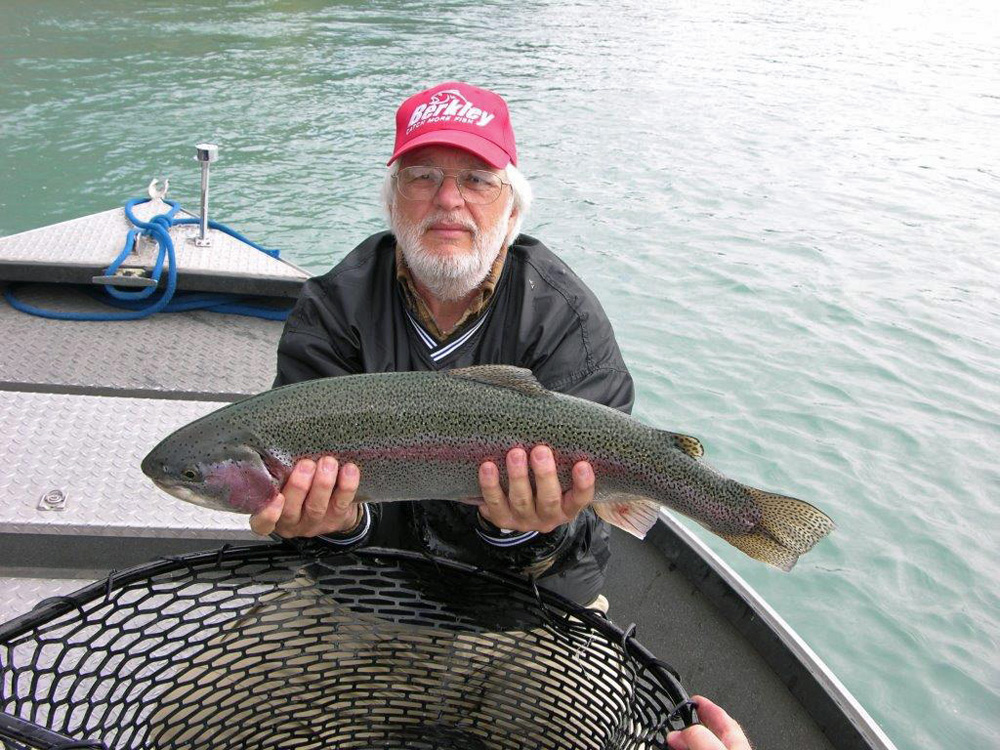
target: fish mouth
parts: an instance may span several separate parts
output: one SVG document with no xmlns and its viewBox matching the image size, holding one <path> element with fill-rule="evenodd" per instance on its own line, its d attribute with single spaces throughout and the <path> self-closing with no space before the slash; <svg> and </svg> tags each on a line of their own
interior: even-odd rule
<svg viewBox="0 0 1000 750">
<path fill-rule="evenodd" d="M 196 489 L 185 483 L 172 481 L 168 479 L 150 477 L 151 481 L 160 489 L 166 493 L 183 501 L 189 503 L 214 510 L 232 511 L 222 498 L 204 494 L 202 486 Z"/>
<path fill-rule="evenodd" d="M 155 449 L 145 456 L 140 465 L 141 471 L 155 483 L 159 485 L 162 483 L 155 477 L 156 472 L 155 468 L 158 462 L 155 460 Z"/>
</svg>

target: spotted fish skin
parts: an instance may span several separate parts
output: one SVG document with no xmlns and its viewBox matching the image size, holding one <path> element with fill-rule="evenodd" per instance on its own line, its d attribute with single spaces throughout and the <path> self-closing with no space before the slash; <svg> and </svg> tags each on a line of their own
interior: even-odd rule
<svg viewBox="0 0 1000 750">
<path fill-rule="evenodd" d="M 547 390 L 525 369 L 492 365 L 440 372 L 409 372 L 347 376 L 309 381 L 275 389 L 220 409 L 174 432 L 148 454 L 141 468 L 160 488 L 184 500 L 219 509 L 253 514 L 277 494 L 298 459 L 330 455 L 361 468 L 358 502 L 439 499 L 467 501 L 479 497 L 478 466 L 486 460 L 497 464 L 506 489 L 505 456 L 510 449 L 545 444 L 553 449 L 561 484 L 570 487 L 572 466 L 579 460 L 590 461 L 596 475 L 595 511 L 604 519 L 642 538 L 655 521 L 659 507 L 668 507 L 694 519 L 751 556 L 785 570 L 835 526 L 824 513 L 802 501 L 752 488 L 723 476 L 701 461 L 702 447 L 695 438 L 655 429 L 616 409 Z"/>
</svg>

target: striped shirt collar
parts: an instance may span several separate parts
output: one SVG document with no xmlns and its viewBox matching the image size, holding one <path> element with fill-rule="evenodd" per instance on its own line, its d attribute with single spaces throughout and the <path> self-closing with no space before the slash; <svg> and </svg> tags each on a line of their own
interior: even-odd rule
<svg viewBox="0 0 1000 750">
<path fill-rule="evenodd" d="M 481 314 L 488 307 L 500 278 L 506 258 L 506 248 L 502 249 L 466 311 L 450 332 L 446 333 L 440 330 L 428 307 L 417 290 L 410 271 L 407 267 L 401 251 L 397 244 L 395 251 L 396 273 L 409 318 L 430 348 L 434 349 L 442 345 L 454 343 L 451 339 L 468 322 Z M 463 342 L 482 324 L 481 320 L 469 331 L 463 331 L 459 337 Z"/>
</svg>

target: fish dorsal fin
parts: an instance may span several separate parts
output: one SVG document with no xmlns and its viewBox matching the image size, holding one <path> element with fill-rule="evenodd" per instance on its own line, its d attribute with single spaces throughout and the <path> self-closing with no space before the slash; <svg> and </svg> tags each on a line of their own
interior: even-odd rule
<svg viewBox="0 0 1000 750">
<path fill-rule="evenodd" d="M 446 374 L 453 377 L 458 377 L 499 387 L 515 390 L 526 395 L 541 396 L 549 394 L 548 390 L 537 380 L 530 369 L 504 365 L 481 365 L 450 370 Z"/>
<path fill-rule="evenodd" d="M 688 435 L 665 431 L 661 431 L 662 435 L 677 448 L 692 458 L 699 459 L 704 456 L 704 448 L 700 441 L 696 438 Z"/>
</svg>

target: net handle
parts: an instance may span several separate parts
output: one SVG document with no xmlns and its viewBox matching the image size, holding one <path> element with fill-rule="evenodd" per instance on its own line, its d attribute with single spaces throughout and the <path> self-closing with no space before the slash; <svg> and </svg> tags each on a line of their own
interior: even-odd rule
<svg viewBox="0 0 1000 750">
<path fill-rule="evenodd" d="M 0 713 L 0 737 L 8 741 L 28 742 L 32 748 L 38 748 L 42 750 L 69 750 L 73 749 L 102 750 L 109 750 L 103 742 L 95 741 L 77 740 L 52 731 L 26 720 L 4 713 Z M 23 747 L 15 744 L 9 744 L 13 748 Z"/>
</svg>

